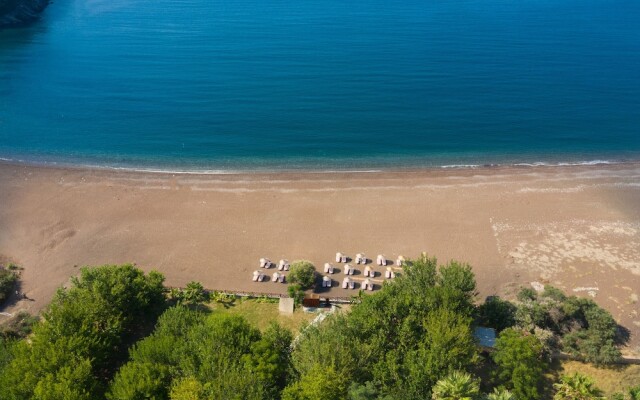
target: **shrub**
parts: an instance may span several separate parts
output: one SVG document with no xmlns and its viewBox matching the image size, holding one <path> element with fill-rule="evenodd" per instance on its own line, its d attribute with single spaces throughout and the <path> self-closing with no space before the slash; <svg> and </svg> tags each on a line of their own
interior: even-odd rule
<svg viewBox="0 0 640 400">
<path fill-rule="evenodd" d="M 478 307 L 478 311 L 480 322 L 482 325 L 494 328 L 499 332 L 515 325 L 515 315 L 517 307 L 509 301 L 503 300 L 496 296 L 491 296 L 485 303 Z"/>
<path fill-rule="evenodd" d="M 0 266 L 0 305 L 9 298 L 11 294 L 15 284 L 19 276 L 12 270 L 5 269 Z"/>
<path fill-rule="evenodd" d="M 316 270 L 314 266 L 311 262 L 303 260 L 299 260 L 292 263 L 290 267 L 290 272 L 288 276 L 289 282 L 299 284 L 302 289 L 305 290 L 310 288 L 314 285 L 316 276 Z"/>
</svg>

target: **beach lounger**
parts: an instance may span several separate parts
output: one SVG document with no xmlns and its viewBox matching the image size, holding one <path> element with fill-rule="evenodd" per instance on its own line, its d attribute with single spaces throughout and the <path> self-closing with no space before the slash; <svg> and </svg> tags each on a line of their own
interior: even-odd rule
<svg viewBox="0 0 640 400">
<path fill-rule="evenodd" d="M 261 268 L 265 268 L 267 269 L 271 268 L 272 264 L 272 263 L 269 259 L 263 258 L 261 258 L 260 261 L 260 266 Z"/>
<path fill-rule="evenodd" d="M 285 283 L 285 275 L 281 274 L 279 278 L 279 282 L 281 283 Z"/>
<path fill-rule="evenodd" d="M 355 287 L 355 282 L 352 280 L 350 280 L 349 283 L 349 289 L 354 289 Z"/>
<path fill-rule="evenodd" d="M 386 266 L 387 262 L 386 258 L 382 255 L 378 255 L 377 258 L 377 264 L 381 266 Z"/>
<path fill-rule="evenodd" d="M 366 266 L 364 270 L 364 276 L 367 277 L 373 277 L 374 275 L 374 273 L 369 266 Z"/>
<path fill-rule="evenodd" d="M 343 289 L 347 289 L 347 288 L 349 284 L 349 278 L 347 277 L 346 276 L 343 280 L 342 287 Z"/>
<path fill-rule="evenodd" d="M 387 267 L 387 270 L 385 272 L 385 278 L 389 279 L 393 279 L 395 277 L 395 273 L 393 271 L 391 267 Z"/>
<path fill-rule="evenodd" d="M 366 260 L 367 262 L 365 255 L 361 253 L 358 253 L 355 258 L 356 265 L 357 264 L 366 264 Z"/>
<path fill-rule="evenodd" d="M 322 286 L 325 287 L 332 287 L 332 280 L 328 276 L 324 276 L 323 279 Z"/>
<path fill-rule="evenodd" d="M 280 271 L 288 271 L 289 269 L 289 264 L 288 260 L 284 259 L 279 260 L 278 269 Z"/>
<path fill-rule="evenodd" d="M 326 273 L 333 274 L 334 272 L 334 268 L 331 264 L 327 263 L 325 263 L 324 266 L 324 272 Z"/>
<path fill-rule="evenodd" d="M 272 276 L 272 282 L 278 282 L 281 274 L 277 272 L 274 272 Z"/>
</svg>

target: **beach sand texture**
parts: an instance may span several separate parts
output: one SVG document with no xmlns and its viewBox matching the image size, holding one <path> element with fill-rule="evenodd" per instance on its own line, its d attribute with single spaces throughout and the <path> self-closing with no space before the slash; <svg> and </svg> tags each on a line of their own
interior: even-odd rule
<svg viewBox="0 0 640 400">
<path fill-rule="evenodd" d="M 352 257 L 361 252 L 371 259 L 382 253 L 392 261 L 400 254 L 413 258 L 424 251 L 443 260 L 455 259 L 471 263 L 477 278 L 480 299 L 493 294 L 513 296 L 519 286 L 533 282 L 548 283 L 580 296 L 591 296 L 633 333 L 629 350 L 636 350 L 640 344 L 640 319 L 638 302 L 640 294 L 640 164 L 557 167 L 516 167 L 360 173 L 299 173 L 215 175 L 152 173 L 89 169 L 57 168 L 0 164 L 0 255 L 24 266 L 21 289 L 29 297 L 5 308 L 6 313 L 24 309 L 38 311 L 48 303 L 56 290 L 78 272 L 78 266 L 133 262 L 145 270 L 157 269 L 165 275 L 169 286 L 180 286 L 192 280 L 201 281 L 205 288 L 257 292 L 286 293 L 286 285 L 269 282 L 255 283 L 250 280 L 260 257 L 311 260 L 320 271 L 324 263 L 333 261 L 337 250 Z M 335 275 L 331 296 L 349 296 L 357 293 L 334 287 L 343 280 L 342 273 Z M 384 268 L 373 266 L 380 275 Z"/>
</svg>

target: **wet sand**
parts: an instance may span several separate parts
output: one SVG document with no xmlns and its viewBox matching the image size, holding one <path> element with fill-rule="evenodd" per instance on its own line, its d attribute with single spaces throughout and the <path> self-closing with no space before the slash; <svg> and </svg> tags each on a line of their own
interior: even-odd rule
<svg viewBox="0 0 640 400">
<path fill-rule="evenodd" d="M 310 260 L 319 268 L 333 259 L 337 250 L 353 256 L 359 251 L 374 259 L 380 253 L 393 260 L 400 254 L 413 258 L 424 251 L 443 260 L 456 259 L 470 263 L 476 272 L 480 299 L 493 294 L 512 296 L 519 286 L 533 282 L 550 283 L 576 295 L 592 296 L 632 332 L 631 350 L 640 345 L 640 316 L 637 311 L 640 292 L 640 164 L 552 167 L 513 167 L 361 173 L 300 173 L 216 175 L 154 173 L 0 164 L 0 256 L 23 265 L 22 288 L 30 300 L 21 300 L 2 311 L 14 312 L 20 309 L 39 310 L 49 302 L 55 291 L 77 273 L 79 266 L 133 262 L 145 270 L 157 269 L 165 275 L 169 286 L 180 286 L 195 279 L 210 289 L 257 292 L 286 293 L 286 285 L 267 282 L 255 283 L 250 280 L 260 257 Z M 333 287 L 330 296 L 347 296 L 356 293 Z M 341 282 L 343 274 L 334 277 Z"/>
</svg>

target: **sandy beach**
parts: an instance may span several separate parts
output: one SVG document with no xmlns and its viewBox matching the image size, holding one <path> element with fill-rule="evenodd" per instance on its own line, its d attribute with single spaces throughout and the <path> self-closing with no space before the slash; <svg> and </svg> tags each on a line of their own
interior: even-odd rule
<svg viewBox="0 0 640 400">
<path fill-rule="evenodd" d="M 179 286 L 196 279 L 207 288 L 237 291 L 285 293 L 287 285 L 250 281 L 261 257 L 311 260 L 318 268 L 333 259 L 337 250 L 353 256 L 360 251 L 373 259 L 380 253 L 393 260 L 400 254 L 413 258 L 424 251 L 444 261 L 454 259 L 471 263 L 478 279 L 479 299 L 495 294 L 512 297 L 519 286 L 535 282 L 554 284 L 571 294 L 593 297 L 632 333 L 629 351 L 637 351 L 640 344 L 640 316 L 637 311 L 640 292 L 640 164 L 551 167 L 512 167 L 360 173 L 304 173 L 203 175 L 139 172 L 0 164 L 0 256 L 24 266 L 21 290 L 29 297 L 2 310 L 10 313 L 24 308 L 36 313 L 49 302 L 56 289 L 65 284 L 80 266 L 133 262 L 145 270 L 157 269 L 166 276 L 168 285 Z M 330 295 L 345 296 L 356 293 L 333 287 Z"/>
</svg>

